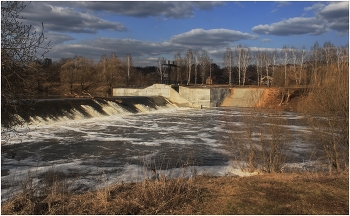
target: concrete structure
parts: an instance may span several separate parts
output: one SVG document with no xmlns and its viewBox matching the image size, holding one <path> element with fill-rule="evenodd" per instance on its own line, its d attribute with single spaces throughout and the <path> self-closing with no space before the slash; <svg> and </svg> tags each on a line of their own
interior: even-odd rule
<svg viewBox="0 0 350 216">
<path fill-rule="evenodd" d="M 226 106 L 245 107 L 255 107 L 259 104 L 262 97 L 266 89 L 264 88 L 230 88 L 231 93 L 229 95 L 223 102 L 220 106 Z"/>
<path fill-rule="evenodd" d="M 229 94 L 230 92 L 229 88 L 217 88 L 195 87 L 179 86 L 178 92 L 169 85 L 161 84 L 155 84 L 144 89 L 122 88 L 113 88 L 113 96 L 162 96 L 166 98 L 173 103 L 177 104 L 178 106 L 195 107 L 216 107 L 220 105 Z"/>
<path fill-rule="evenodd" d="M 113 96 L 162 96 L 166 98 L 173 103 L 179 106 L 194 107 L 213 107 L 224 106 L 247 107 L 255 107 L 259 102 L 262 97 L 265 90 L 264 88 L 239 88 L 217 87 L 206 87 L 184 86 L 179 86 L 177 91 L 173 89 L 170 85 L 160 84 L 155 84 L 144 89 L 121 88 L 113 88 Z"/>
<path fill-rule="evenodd" d="M 146 88 L 139 89 L 129 88 L 114 88 L 113 91 L 113 96 L 162 96 L 166 98 L 173 103 L 174 103 L 180 106 L 194 107 L 199 106 L 193 104 L 184 98 L 180 96 L 180 94 L 176 91 L 169 85 L 161 84 L 155 84 Z"/>
</svg>

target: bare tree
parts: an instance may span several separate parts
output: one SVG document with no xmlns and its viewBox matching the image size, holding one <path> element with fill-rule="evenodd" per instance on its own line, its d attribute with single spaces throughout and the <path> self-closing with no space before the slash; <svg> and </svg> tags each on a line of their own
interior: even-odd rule
<svg viewBox="0 0 350 216">
<path fill-rule="evenodd" d="M 312 66 L 313 64 L 313 69 L 314 69 L 313 73 L 314 77 L 313 75 L 314 82 L 312 82 L 316 85 L 318 85 L 317 76 L 317 72 L 318 62 L 320 57 L 319 56 L 320 52 L 320 48 L 318 42 L 316 41 L 313 47 L 313 53 L 312 58 L 313 62 Z"/>
<path fill-rule="evenodd" d="M 301 85 L 302 81 L 303 74 L 302 74 L 304 66 L 305 50 L 305 48 L 304 45 L 300 51 L 300 61 L 299 76 L 299 80 L 298 84 Z"/>
<path fill-rule="evenodd" d="M 197 65 L 198 67 L 199 61 L 199 57 L 200 59 L 199 52 L 197 51 L 194 52 L 195 67 L 195 84 L 197 84 L 198 74 Z"/>
<path fill-rule="evenodd" d="M 179 83 L 182 76 L 181 76 L 183 61 L 181 54 L 181 52 L 179 52 L 174 56 L 175 58 L 176 66 L 177 66 L 175 70 L 176 70 L 176 79 L 175 79 L 177 84 Z"/>
<path fill-rule="evenodd" d="M 266 79 L 267 85 L 268 86 L 270 86 L 271 78 L 269 73 L 269 69 L 271 62 L 271 56 L 269 51 L 264 51 L 262 54 L 262 62 L 265 67 L 266 76 L 264 78 Z"/>
<path fill-rule="evenodd" d="M 231 49 L 232 48 L 227 47 L 226 50 L 225 54 L 224 55 L 224 65 L 227 71 L 229 79 L 229 85 L 232 85 L 232 71 L 234 63 L 233 62 L 233 53 Z"/>
<path fill-rule="evenodd" d="M 261 84 L 262 71 L 261 70 L 263 60 L 263 56 L 260 50 L 259 50 L 255 53 L 254 57 L 255 57 L 257 77 L 258 86 L 262 85 Z"/>
<path fill-rule="evenodd" d="M 131 71 L 133 64 L 132 58 L 130 54 L 127 54 L 125 60 L 126 72 L 127 72 L 126 76 L 127 86 L 128 86 L 130 82 L 131 72 Z"/>
<path fill-rule="evenodd" d="M 298 51 L 293 45 L 290 49 L 292 59 L 293 63 L 293 72 L 296 85 L 297 83 L 298 85 L 298 80 L 299 80 L 297 72 L 297 65 L 298 55 Z"/>
<path fill-rule="evenodd" d="M 273 64 L 272 71 L 273 69 L 272 73 L 272 77 L 274 77 L 275 73 L 276 59 L 277 61 L 278 55 L 277 50 L 274 50 L 273 55 L 272 53 Z"/>
<path fill-rule="evenodd" d="M 157 63 L 158 64 L 157 71 L 158 75 L 159 73 L 161 83 L 163 84 L 164 72 L 163 67 L 163 63 L 164 65 L 166 61 L 164 57 L 159 57 Z"/>
<path fill-rule="evenodd" d="M 238 69 L 238 82 L 240 86 L 241 84 L 241 77 L 242 61 L 242 45 L 239 45 L 235 48 L 236 58 Z"/>
<path fill-rule="evenodd" d="M 344 70 L 333 70 L 334 66 L 330 65 L 331 67 L 325 69 L 329 72 L 324 75 L 325 82 L 320 82 L 317 80 L 319 88 L 310 87 L 308 97 L 304 110 L 310 115 L 307 115 L 309 122 L 312 127 L 315 134 L 315 140 L 319 142 L 322 145 L 331 173 L 334 168 L 337 171 L 347 170 L 349 166 L 349 70 L 347 66 Z M 314 115 L 316 111 L 322 118 L 315 118 Z"/>
<path fill-rule="evenodd" d="M 107 87 L 107 96 L 111 96 L 112 94 L 112 89 L 114 85 L 118 84 L 118 82 L 120 82 L 121 73 L 123 69 L 122 68 L 122 61 L 117 57 L 115 53 L 111 53 L 110 57 L 109 57 L 105 54 L 101 56 L 101 59 L 97 66 L 101 72 L 99 73 L 102 80 L 103 85 Z M 103 69 L 101 71 L 100 67 L 101 68 Z"/>
<path fill-rule="evenodd" d="M 325 54 L 325 58 L 327 67 L 329 67 L 329 65 L 331 65 L 334 61 L 335 63 L 336 55 L 336 49 L 334 45 L 329 41 L 328 41 L 324 43 L 323 47 Z"/>
<path fill-rule="evenodd" d="M 250 55 L 250 49 L 247 47 L 246 47 L 242 49 L 242 65 L 243 79 L 243 83 L 242 81 L 243 86 L 245 85 L 247 69 L 250 63 L 251 58 Z"/>
<path fill-rule="evenodd" d="M 206 80 L 206 76 L 208 72 L 208 70 L 210 66 L 210 59 L 208 54 L 206 50 L 203 50 L 201 55 L 200 57 L 201 73 L 202 84 L 204 84 L 205 80 Z"/>
<path fill-rule="evenodd" d="M 289 59 L 289 55 L 290 49 L 285 46 L 284 46 L 282 50 L 282 53 L 284 57 L 283 61 L 284 63 L 284 80 L 285 78 L 284 85 L 284 89 L 282 91 L 281 101 L 280 101 L 279 105 L 283 105 L 281 104 L 285 103 L 287 104 L 289 102 L 291 94 L 291 91 L 289 87 L 288 89 L 289 81 L 287 75 L 287 70 Z"/>
<path fill-rule="evenodd" d="M 349 48 L 345 46 L 346 47 L 337 47 L 337 52 L 336 50 L 337 56 L 336 60 L 337 62 L 337 70 L 340 71 L 344 70 L 344 68 L 349 66 L 349 52 Z"/>
<path fill-rule="evenodd" d="M 67 60 L 66 60 L 65 64 L 62 65 L 60 75 L 60 79 L 62 82 L 63 83 L 67 83 L 69 84 L 69 88 L 70 94 L 73 94 L 73 86 L 76 82 L 77 78 L 76 77 L 76 65 L 73 59 L 69 59 Z"/>
<path fill-rule="evenodd" d="M 191 72 L 193 60 L 193 54 L 191 49 L 187 51 L 186 56 L 186 63 L 188 70 L 188 74 L 187 85 L 189 85 L 191 80 Z"/>
<path fill-rule="evenodd" d="M 75 84 L 79 85 L 80 89 L 80 93 L 83 93 L 83 91 L 87 91 L 89 87 L 89 83 L 94 79 L 92 79 L 93 71 L 93 60 L 89 59 L 79 56 L 75 56 L 73 59 L 69 60 L 63 65 L 62 64 L 61 77 L 62 82 L 66 82 L 69 84 L 70 90 L 70 94 L 74 94 L 74 88 L 73 88 Z"/>
<path fill-rule="evenodd" d="M 269 75 L 269 67 L 271 63 L 271 57 L 269 52 L 268 51 L 264 51 L 262 55 L 263 55 L 263 60 L 265 68 L 266 73 L 266 77 L 269 77 L 270 73 Z"/>
<path fill-rule="evenodd" d="M 284 56 L 284 72 L 285 86 L 286 88 L 288 84 L 287 77 L 287 68 L 289 60 L 288 54 L 289 52 L 289 48 L 288 48 L 285 46 L 283 46 L 282 52 Z"/>
<path fill-rule="evenodd" d="M 77 81 L 79 83 L 80 87 L 80 93 L 83 93 L 84 91 L 88 91 L 93 80 L 92 75 L 93 77 L 94 72 L 93 61 L 92 59 L 88 59 L 83 57 L 78 58 L 74 59 L 76 65 Z"/>
<path fill-rule="evenodd" d="M 343 58 L 342 51 L 342 47 L 337 47 L 336 53 L 337 55 L 337 60 L 336 58 L 337 66 L 337 70 L 340 71 L 341 65 Z"/>
<path fill-rule="evenodd" d="M 7 129 L 11 129 L 15 127 L 15 125 L 22 125 L 24 122 L 16 118 L 16 114 L 20 112 L 24 112 L 28 113 L 30 109 L 28 99 L 34 100 L 34 96 L 32 86 L 28 84 L 27 76 L 30 69 L 30 64 L 35 60 L 44 56 L 49 51 L 49 43 L 45 43 L 46 39 L 43 32 L 44 27 L 42 22 L 41 32 L 32 31 L 32 25 L 27 25 L 22 23 L 20 14 L 26 7 L 27 2 L 8 2 L 2 1 L 1 4 L 1 116 L 2 114 L 1 120 L 2 126 Z"/>
<path fill-rule="evenodd" d="M 211 80 L 212 78 L 212 69 L 213 59 L 209 59 L 209 76 Z"/>
</svg>

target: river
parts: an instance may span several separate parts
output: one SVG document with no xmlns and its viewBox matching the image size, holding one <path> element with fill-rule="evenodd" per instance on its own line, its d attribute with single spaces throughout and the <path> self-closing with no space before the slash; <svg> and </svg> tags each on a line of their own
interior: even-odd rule
<svg viewBox="0 0 350 216">
<path fill-rule="evenodd" d="M 43 180 L 46 172 L 55 172 L 64 173 L 67 178 L 75 179 L 72 187 L 76 190 L 84 191 L 120 182 L 142 181 L 149 176 L 151 168 L 155 168 L 161 175 L 165 175 L 169 178 L 183 176 L 189 178 L 197 174 L 226 175 L 251 175 L 232 165 L 232 154 L 227 147 L 234 140 L 243 143 L 254 142 L 258 143 L 262 136 L 272 139 L 268 129 L 273 125 L 281 128 L 285 138 L 287 161 L 287 165 L 302 169 L 314 162 L 312 156 L 315 147 L 310 138 L 312 133 L 303 116 L 290 112 L 278 112 L 270 110 L 257 110 L 249 108 L 217 108 L 199 109 L 167 107 L 157 110 L 145 110 L 136 114 L 132 113 L 88 118 L 64 119 L 52 121 L 40 121 L 18 129 L 18 134 L 2 141 L 1 178 L 2 188 L 1 193 L 4 200 L 21 190 L 21 182 L 29 178 L 35 184 L 40 184 Z M 250 138 L 246 135 L 250 127 L 252 129 Z"/>
</svg>

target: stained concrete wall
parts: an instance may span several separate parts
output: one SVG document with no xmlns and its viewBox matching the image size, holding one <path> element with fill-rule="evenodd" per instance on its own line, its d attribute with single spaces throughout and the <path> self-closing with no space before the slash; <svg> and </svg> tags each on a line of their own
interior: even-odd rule
<svg viewBox="0 0 350 216">
<path fill-rule="evenodd" d="M 151 86 L 148 86 L 150 87 L 140 89 L 136 88 L 114 88 L 113 91 L 113 96 L 162 96 L 166 98 L 170 98 L 170 91 L 171 87 L 169 85 L 161 84 L 155 84 Z"/>
<path fill-rule="evenodd" d="M 210 89 L 210 107 L 217 107 L 221 105 L 222 103 L 230 94 L 231 93 L 229 88 L 212 88 L 214 89 Z"/>
<path fill-rule="evenodd" d="M 265 90 L 264 88 L 231 88 L 230 90 L 231 92 L 221 105 L 222 106 L 246 107 L 255 107 L 258 103 L 263 95 L 263 94 Z"/>
<path fill-rule="evenodd" d="M 169 100 L 179 106 L 184 107 L 196 107 L 198 106 L 194 104 L 183 97 L 176 91 L 174 89 L 170 88 L 170 95 Z"/>
<path fill-rule="evenodd" d="M 193 107 L 196 105 L 194 105 L 190 102 L 184 98 L 180 96 L 178 92 L 173 89 L 172 89 L 170 85 L 160 84 L 155 84 L 146 88 L 139 89 L 133 88 L 114 88 L 113 91 L 113 96 L 160 96 L 164 97 L 168 99 L 173 103 L 177 104 L 179 106 Z"/>
<path fill-rule="evenodd" d="M 199 88 L 180 86 L 179 88 L 179 92 L 180 96 L 197 106 L 206 107 L 215 107 L 219 106 L 230 93 L 230 92 L 229 88 Z"/>
<path fill-rule="evenodd" d="M 210 89 L 208 88 L 197 88 L 180 86 L 179 89 L 179 95 L 184 98 L 195 106 L 210 107 Z"/>
</svg>

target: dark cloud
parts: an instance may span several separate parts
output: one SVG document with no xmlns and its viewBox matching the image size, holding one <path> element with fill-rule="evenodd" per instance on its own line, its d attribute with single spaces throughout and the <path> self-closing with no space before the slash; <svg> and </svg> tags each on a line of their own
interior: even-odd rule
<svg viewBox="0 0 350 216">
<path fill-rule="evenodd" d="M 49 31 L 63 32 L 82 33 L 97 33 L 98 30 L 106 30 L 125 31 L 126 29 L 124 25 L 118 22 L 112 22 L 105 20 L 86 12 L 80 12 L 72 8 L 51 5 L 50 2 L 45 3 L 41 2 L 33 2 L 27 6 L 27 7 L 22 13 L 25 18 L 26 16 L 26 22 L 37 23 L 45 23 L 45 28 Z"/>
<path fill-rule="evenodd" d="M 349 15 L 349 2 L 348 1 L 344 2 L 332 2 L 319 11 L 319 13 L 323 18 L 330 19 L 337 19 L 350 16 Z"/>
<path fill-rule="evenodd" d="M 230 43 L 240 40 L 257 38 L 256 36 L 232 30 L 224 29 L 213 29 L 211 30 L 195 29 L 194 30 L 172 37 L 170 41 L 154 43 L 156 42 L 143 41 L 132 39 L 104 38 L 99 38 L 89 41 L 81 41 L 70 44 L 56 45 L 49 53 L 50 57 L 56 61 L 60 58 L 65 57 L 72 57 L 76 55 L 81 55 L 88 58 L 94 59 L 95 63 L 98 62 L 102 54 L 108 54 L 115 52 L 120 57 L 125 57 L 126 54 L 130 54 L 133 58 L 138 59 L 137 65 L 156 65 L 156 59 L 161 56 L 170 56 L 170 58 L 179 52 L 184 53 L 189 49 L 201 51 L 203 49 L 210 51 L 210 53 L 214 58 L 222 54 L 218 51 L 230 45 Z"/>
<path fill-rule="evenodd" d="M 339 32 L 348 32 L 349 30 L 349 3 L 348 1 L 346 2 L 332 2 L 328 5 L 320 10 L 319 10 L 318 14 L 320 17 L 328 22 L 330 28 Z"/>
<path fill-rule="evenodd" d="M 241 33 L 243 32 L 233 30 L 225 29 L 212 29 L 208 30 L 200 29 L 194 29 L 190 31 L 182 34 L 176 35 L 171 38 L 171 42 L 177 44 L 183 45 L 200 46 L 198 47 L 207 46 L 225 46 L 230 43 L 235 42 L 240 40 L 251 39 L 256 39 L 257 36 L 246 33 Z"/>
<path fill-rule="evenodd" d="M 66 44 L 55 46 L 49 53 L 49 58 L 52 58 L 56 61 L 63 57 L 72 57 L 76 55 L 81 55 L 87 58 L 93 59 L 96 64 L 99 60 L 101 55 L 105 54 L 109 55 L 110 53 L 115 52 L 119 57 L 123 57 L 127 54 L 129 54 L 134 58 L 141 58 L 145 59 L 152 58 L 157 58 L 162 55 L 168 54 L 169 55 L 173 55 L 179 52 L 184 52 L 188 47 L 173 44 L 169 42 L 154 43 L 150 42 L 131 39 L 105 38 L 99 38 L 91 41 L 82 41 L 71 44 Z"/>
<path fill-rule="evenodd" d="M 155 17 L 174 18 L 182 18 L 193 17 L 195 10 L 209 10 L 218 5 L 222 5 L 226 3 L 222 2 L 191 2 L 183 1 L 179 2 L 171 1 L 163 1 L 165 2 L 157 1 L 153 2 L 149 1 L 119 1 L 113 2 L 84 1 L 80 2 L 70 2 L 69 4 L 73 7 L 80 8 L 84 10 L 99 11 L 104 11 L 117 14 L 122 15 L 137 17 L 147 17 L 151 16 Z M 54 4 L 60 5 L 60 2 Z M 68 1 L 63 4 L 67 5 Z"/>
</svg>

